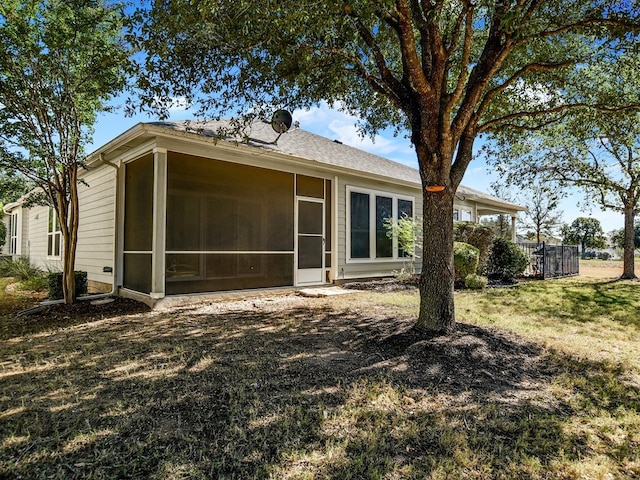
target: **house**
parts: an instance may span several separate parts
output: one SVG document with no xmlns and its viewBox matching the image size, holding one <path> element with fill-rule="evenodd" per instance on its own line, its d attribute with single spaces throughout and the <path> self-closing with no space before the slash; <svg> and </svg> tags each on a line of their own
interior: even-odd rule
<svg viewBox="0 0 640 480">
<path fill-rule="evenodd" d="M 423 208 L 419 174 L 415 169 L 296 128 L 279 136 L 266 121 L 253 123 L 242 141 L 220 138 L 219 129 L 224 123 L 159 122 L 138 124 L 89 155 L 80 190 L 80 217 L 76 269 L 87 271 L 92 291 L 112 291 L 152 303 L 166 296 L 223 291 L 289 286 L 319 285 L 359 278 L 387 276 L 400 269 L 406 260 L 395 239 L 388 238 L 382 222 L 387 217 L 415 216 Z M 25 207 L 20 201 L 4 206 L 8 235 L 4 253 L 16 256 L 29 256 L 34 263 L 50 269 L 61 269 L 61 232 L 51 207 Z M 477 221 L 482 215 L 507 214 L 514 216 L 525 208 L 462 186 L 457 193 L 454 216 L 459 220 Z"/>
</svg>

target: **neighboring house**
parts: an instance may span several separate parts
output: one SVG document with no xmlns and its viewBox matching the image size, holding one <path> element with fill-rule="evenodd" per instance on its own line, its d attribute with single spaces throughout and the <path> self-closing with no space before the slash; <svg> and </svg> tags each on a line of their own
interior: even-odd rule
<svg viewBox="0 0 640 480">
<path fill-rule="evenodd" d="M 415 218 L 422 210 L 422 195 L 418 170 L 298 129 L 291 130 L 279 137 L 267 122 L 254 122 L 244 141 L 222 140 L 218 134 L 221 123 L 140 123 L 89 155 L 80 190 L 80 217 L 76 269 L 87 271 L 92 289 L 119 293 L 152 303 L 165 296 L 197 293 L 288 286 L 321 285 L 359 278 L 387 276 L 402 268 L 406 258 L 394 239 L 388 238 L 382 224 L 387 217 L 398 218 L 404 213 Z M 4 207 L 8 236 L 3 252 L 16 256 L 29 256 L 34 263 L 50 269 L 61 269 L 61 233 L 51 207 L 25 208 L 20 200 Z M 454 214 L 457 220 L 477 221 L 481 215 L 509 214 L 513 217 L 525 208 L 462 186 L 458 189 Z"/>
</svg>

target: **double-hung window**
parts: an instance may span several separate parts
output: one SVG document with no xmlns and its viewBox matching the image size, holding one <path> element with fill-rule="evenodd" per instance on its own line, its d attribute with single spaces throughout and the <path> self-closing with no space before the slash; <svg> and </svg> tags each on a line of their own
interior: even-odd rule
<svg viewBox="0 0 640 480">
<path fill-rule="evenodd" d="M 12 255 L 18 255 L 19 231 L 19 211 L 14 211 L 9 218 L 9 253 Z"/>
<path fill-rule="evenodd" d="M 61 258 L 61 251 L 62 237 L 60 225 L 58 217 L 54 208 L 49 207 L 48 222 L 48 246 L 47 255 L 48 257 L 57 258 Z"/>
<path fill-rule="evenodd" d="M 414 218 L 414 202 L 413 198 L 390 193 L 373 191 L 354 187 L 347 187 L 348 214 L 347 219 L 347 251 L 349 260 L 392 260 L 404 257 L 405 253 L 398 248 L 397 240 L 388 235 L 388 229 L 386 225 L 389 219 L 396 221 L 404 216 Z"/>
</svg>

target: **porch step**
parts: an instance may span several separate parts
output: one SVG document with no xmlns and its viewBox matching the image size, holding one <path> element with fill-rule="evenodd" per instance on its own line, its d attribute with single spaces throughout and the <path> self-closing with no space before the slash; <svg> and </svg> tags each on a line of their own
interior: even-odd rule
<svg viewBox="0 0 640 480">
<path fill-rule="evenodd" d="M 307 297 L 319 298 L 331 296 L 340 295 L 350 294 L 359 292 L 359 290 L 351 289 L 345 289 L 341 287 L 337 286 L 332 286 L 330 287 L 306 288 L 298 290 L 298 293 L 301 295 Z"/>
</svg>

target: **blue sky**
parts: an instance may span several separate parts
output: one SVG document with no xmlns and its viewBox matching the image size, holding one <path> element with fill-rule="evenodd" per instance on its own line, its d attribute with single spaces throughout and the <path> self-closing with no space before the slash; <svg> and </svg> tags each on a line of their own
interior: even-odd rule
<svg viewBox="0 0 640 480">
<path fill-rule="evenodd" d="M 417 168 L 417 163 L 415 153 L 409 140 L 400 135 L 395 138 L 391 132 L 383 132 L 374 139 L 360 137 L 355 124 L 357 119 L 325 105 L 308 111 L 293 111 L 294 121 L 298 121 L 302 129 L 387 158 Z M 111 113 L 100 114 L 96 125 L 93 144 L 88 146 L 87 153 L 95 150 L 139 122 L 145 122 L 157 120 L 146 115 L 138 115 L 131 117 L 126 117 L 121 109 Z M 624 224 L 622 215 L 614 212 L 603 212 L 595 206 L 592 210 L 581 209 L 576 205 L 583 202 L 583 197 L 579 192 L 575 192 L 561 202 L 560 208 L 563 212 L 564 222 L 569 223 L 579 216 L 592 216 L 600 221 L 605 232 L 622 228 Z M 490 184 L 498 178 L 489 172 L 483 159 L 477 156 L 471 163 L 462 182 L 465 186 L 490 193 Z M 170 120 L 180 120 L 193 118 L 192 112 L 180 106 L 171 111 Z M 517 191 L 512 199 L 518 204 Z"/>
</svg>

